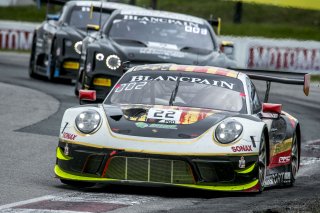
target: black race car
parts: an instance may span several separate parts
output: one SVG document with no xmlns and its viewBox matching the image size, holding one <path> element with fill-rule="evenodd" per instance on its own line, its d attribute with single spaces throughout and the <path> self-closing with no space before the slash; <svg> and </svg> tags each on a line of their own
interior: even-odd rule
<svg viewBox="0 0 320 213">
<path fill-rule="evenodd" d="M 127 68 L 138 65 L 154 63 L 169 63 L 199 65 L 207 65 L 223 67 L 235 67 L 235 61 L 231 60 L 224 54 L 220 52 L 216 36 L 211 26 L 206 20 L 196 17 L 175 13 L 161 11 L 141 10 L 121 10 L 113 13 L 104 25 L 100 32 L 93 33 L 84 39 L 82 45 L 82 53 L 80 63 L 79 75 L 75 87 L 75 93 L 77 96 L 80 89 L 91 89 L 97 91 L 97 101 L 103 100 L 108 93 L 125 71 L 123 62 L 130 62 L 126 64 Z"/>
<path fill-rule="evenodd" d="M 45 21 L 35 30 L 33 40 L 29 68 L 29 73 L 30 77 L 36 77 L 39 75 L 47 76 L 51 80 L 57 78 L 74 79 L 77 75 L 79 67 L 79 62 L 80 56 L 77 52 L 76 46 L 82 41 L 87 34 L 87 25 L 97 25 L 98 28 L 100 22 L 104 24 L 112 12 L 117 9 L 135 9 L 140 7 L 131 6 L 125 4 L 95 1 L 70 1 L 64 5 L 60 16 L 48 16 L 46 21 Z"/>
</svg>

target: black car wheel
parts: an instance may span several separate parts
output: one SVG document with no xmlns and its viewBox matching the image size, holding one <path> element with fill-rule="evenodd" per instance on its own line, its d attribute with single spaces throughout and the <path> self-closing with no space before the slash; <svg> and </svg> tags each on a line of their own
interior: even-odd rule
<svg viewBox="0 0 320 213">
<path fill-rule="evenodd" d="M 62 182 L 62 183 L 73 187 L 80 188 L 93 187 L 95 184 L 96 183 L 86 182 L 77 181 L 62 179 L 59 180 Z"/>
<path fill-rule="evenodd" d="M 298 141 L 296 135 L 297 134 L 293 134 L 292 142 L 291 155 L 290 171 L 291 173 L 290 186 L 294 186 L 293 185 L 295 181 L 296 177 L 299 167 L 299 150 Z"/>
<path fill-rule="evenodd" d="M 262 134 L 260 142 L 259 152 L 258 163 L 258 178 L 260 186 L 259 192 L 260 191 L 261 193 L 264 189 L 265 185 L 266 172 L 267 164 L 267 153 L 265 136 L 266 135 Z"/>
<path fill-rule="evenodd" d="M 75 95 L 78 96 L 79 96 L 79 92 L 82 88 L 83 90 L 82 77 L 83 79 L 83 75 L 82 73 L 84 72 L 79 71 L 79 75 L 77 79 L 76 80 L 74 91 Z"/>
<path fill-rule="evenodd" d="M 30 58 L 28 71 L 29 77 L 34 78 L 38 77 L 39 76 L 35 73 L 36 65 L 36 34 L 33 38 L 33 40 L 32 45 Z"/>
</svg>

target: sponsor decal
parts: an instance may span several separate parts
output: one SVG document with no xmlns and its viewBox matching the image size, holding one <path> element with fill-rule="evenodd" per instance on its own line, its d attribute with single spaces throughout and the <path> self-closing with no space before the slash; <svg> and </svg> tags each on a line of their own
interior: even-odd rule
<svg viewBox="0 0 320 213">
<path fill-rule="evenodd" d="M 252 146 L 250 145 L 242 145 L 238 146 L 235 146 L 231 147 L 232 151 L 235 152 L 244 152 L 253 151 L 252 148 Z"/>
<path fill-rule="evenodd" d="M 198 25 L 200 24 L 193 22 L 189 21 L 179 20 L 171 18 L 147 16 L 129 15 L 125 14 L 123 17 L 124 20 L 130 20 L 139 21 L 139 22 L 144 24 L 151 23 L 164 23 L 177 25 L 181 26 L 185 26 L 190 27 L 203 29 Z"/>
<path fill-rule="evenodd" d="M 162 43 L 158 42 L 150 42 L 150 41 L 146 44 L 149 44 L 146 46 L 150 47 L 163 49 L 167 49 L 178 50 L 178 49 L 177 45 L 173 44 Z"/>
<path fill-rule="evenodd" d="M 291 173 L 289 172 L 279 172 L 281 173 L 277 173 L 266 176 L 265 182 L 265 186 L 272 186 L 277 185 L 283 183 L 289 183 L 291 178 Z"/>
<path fill-rule="evenodd" d="M 177 129 L 177 125 L 160 124 L 150 124 L 142 122 L 138 122 L 134 124 L 139 128 L 152 128 L 167 129 Z"/>
<path fill-rule="evenodd" d="M 150 48 L 141 48 L 139 51 L 140 54 L 155 55 L 161 55 L 169 57 L 182 58 L 186 57 L 184 56 L 186 55 L 182 52 L 171 50 L 161 49 L 149 47 Z"/>
<path fill-rule="evenodd" d="M 279 157 L 279 159 L 278 163 L 281 164 L 285 164 L 290 162 L 291 158 L 291 156 L 282 156 L 284 157 Z"/>
<path fill-rule="evenodd" d="M 242 155 L 239 161 L 239 166 L 238 164 L 239 168 L 245 168 L 245 160 L 243 156 Z"/>
<path fill-rule="evenodd" d="M 115 93 L 118 93 L 123 91 L 140 90 L 148 83 L 146 82 L 140 82 L 136 83 L 134 82 L 130 82 L 132 83 L 117 84 L 115 87 Z"/>
<path fill-rule="evenodd" d="M 132 76 L 130 82 L 149 81 L 175 81 L 186 82 L 203 84 L 221 87 L 223 88 L 227 88 L 231 90 L 233 90 L 234 86 L 234 84 L 226 81 L 212 80 L 207 80 L 209 79 L 191 77 L 169 76 L 158 76 L 154 78 L 151 78 L 151 76 L 141 75 L 137 75 L 139 76 Z"/>
<path fill-rule="evenodd" d="M 320 70 L 320 49 L 315 48 L 287 47 L 263 46 L 256 45 L 258 46 L 249 46 L 249 54 L 247 64 L 247 68 L 260 69 L 283 70 Z"/>
<path fill-rule="evenodd" d="M 78 136 L 77 135 L 70 133 L 68 133 L 64 132 L 62 136 L 64 139 L 72 140 L 76 140 L 74 139 Z"/>
</svg>

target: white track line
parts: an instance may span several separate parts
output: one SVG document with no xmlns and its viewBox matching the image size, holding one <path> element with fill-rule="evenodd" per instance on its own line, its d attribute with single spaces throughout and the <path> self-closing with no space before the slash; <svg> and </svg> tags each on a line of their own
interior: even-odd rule
<svg viewBox="0 0 320 213">
<path fill-rule="evenodd" d="M 50 195 L 46 195 L 48 196 L 44 196 L 40 197 L 27 200 L 23 201 L 21 201 L 13 203 L 0 206 L 0 210 L 12 208 L 18 206 L 24 205 L 37 202 L 41 201 L 48 200 L 55 198 L 57 196 Z"/>
</svg>

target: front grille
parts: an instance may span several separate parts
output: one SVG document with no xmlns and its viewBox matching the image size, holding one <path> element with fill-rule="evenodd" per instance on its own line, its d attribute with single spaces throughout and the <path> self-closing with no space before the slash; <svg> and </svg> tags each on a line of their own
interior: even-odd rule
<svg viewBox="0 0 320 213">
<path fill-rule="evenodd" d="M 114 179 L 127 180 L 142 181 L 147 182 L 174 183 L 186 184 L 190 183 L 194 183 L 193 175 L 189 164 L 183 161 L 177 160 L 154 159 L 150 158 L 142 158 L 130 157 L 118 156 L 112 158 L 109 163 L 107 172 L 105 177 Z"/>
<path fill-rule="evenodd" d="M 211 183 L 218 182 L 228 182 L 233 181 L 235 177 L 234 174 L 234 169 L 232 164 L 230 161 L 229 163 L 225 162 L 221 163 L 222 162 L 217 162 L 213 163 L 209 162 L 197 162 L 196 164 L 201 176 L 205 182 L 213 182 Z"/>
</svg>

